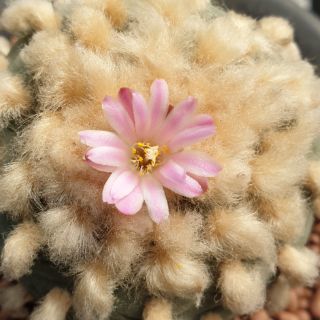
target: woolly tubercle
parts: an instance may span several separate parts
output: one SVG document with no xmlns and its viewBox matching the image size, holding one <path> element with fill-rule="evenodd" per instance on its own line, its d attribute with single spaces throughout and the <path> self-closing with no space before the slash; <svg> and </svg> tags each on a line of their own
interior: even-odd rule
<svg viewBox="0 0 320 320">
<path fill-rule="evenodd" d="M 73 295 L 73 307 L 75 310 L 76 314 L 79 319 L 88 320 L 97 318 L 98 319 L 104 319 L 108 317 L 112 310 L 114 301 L 113 291 L 114 289 L 114 284 L 107 273 L 103 265 L 98 262 L 92 262 L 84 267 L 80 272 L 78 276 Z"/>
<path fill-rule="evenodd" d="M 205 290 L 208 286 L 210 282 L 209 274 L 206 265 L 202 262 L 182 254 L 174 254 L 168 255 L 165 253 L 158 253 L 153 256 L 155 257 L 150 257 L 143 263 L 139 272 L 145 279 L 147 288 L 150 293 L 156 296 L 164 295 L 170 297 L 179 296 L 179 297 L 193 300 L 198 304 L 200 301 Z"/>
<path fill-rule="evenodd" d="M 173 7 L 171 0 L 148 0 L 152 5 L 160 14 L 162 16 L 171 23 L 175 25 L 183 24 L 187 18 L 188 18 L 195 12 L 203 10 L 209 5 L 209 1 L 205 0 L 195 0 L 197 1 L 190 0 L 182 1 L 180 0 L 176 1 Z"/>
<path fill-rule="evenodd" d="M 207 268 L 202 260 L 201 256 L 204 248 L 199 237 L 199 230 L 202 221 L 200 217 L 194 216 L 190 213 L 185 216 L 179 214 L 170 216 L 169 220 L 155 227 L 153 233 L 150 234 L 149 238 L 151 242 L 151 246 L 145 259 L 139 267 L 139 275 L 145 279 L 147 287 L 150 293 L 157 295 L 180 296 L 197 300 L 200 298 L 210 282 Z"/>
<path fill-rule="evenodd" d="M 34 199 L 33 186 L 33 179 L 30 173 L 30 165 L 26 163 L 21 161 L 17 162 L 12 162 L 4 168 L 3 174 L 0 179 L 0 210 L 8 213 L 15 219 L 28 216 L 32 208 L 30 200 Z"/>
<path fill-rule="evenodd" d="M 301 226 L 305 226 L 307 215 L 308 217 L 308 211 L 306 205 L 306 199 L 303 198 L 300 188 L 296 187 L 287 190 L 289 195 L 284 195 L 280 198 L 277 194 L 272 197 L 268 196 L 265 200 L 263 196 L 257 197 L 255 194 L 252 200 L 252 205 L 254 206 L 262 220 L 264 220 L 268 225 L 273 234 L 274 238 L 277 240 L 291 243 L 300 238 L 304 231 Z"/>
<path fill-rule="evenodd" d="M 5 56 L 7 56 L 9 54 L 11 47 L 11 45 L 8 39 L 2 36 L 0 36 L 0 53 Z"/>
<path fill-rule="evenodd" d="M 41 109 L 55 109 L 67 106 L 71 104 L 79 103 L 89 99 L 90 92 L 86 94 L 88 85 L 85 77 L 83 77 L 83 66 L 77 51 L 71 44 L 66 35 L 60 32 L 53 32 L 43 31 L 35 34 L 28 46 L 25 46 L 21 53 L 21 59 L 26 66 L 29 73 L 38 84 L 38 97 Z"/>
<path fill-rule="evenodd" d="M 245 30 L 241 28 L 240 38 L 239 35 L 239 27 L 235 22 L 231 20 L 228 14 L 224 16 L 219 17 L 203 28 L 197 36 L 196 59 L 200 64 L 219 63 L 223 64 L 225 63 L 229 63 L 244 56 L 248 53 L 250 43 Z M 251 20 L 248 18 L 248 24 L 251 24 Z M 223 38 L 219 35 L 223 33 Z"/>
<path fill-rule="evenodd" d="M 125 25 L 127 21 L 128 17 L 128 14 L 126 5 L 124 1 L 122 0 L 98 0 L 97 2 L 101 7 L 106 16 L 109 18 L 113 26 L 117 29 L 121 29 L 126 26 Z"/>
<path fill-rule="evenodd" d="M 109 225 L 109 229 L 107 234 L 104 238 L 101 249 L 101 259 L 111 277 L 116 281 L 121 281 L 132 275 L 132 268 L 141 257 L 145 250 L 144 245 L 145 237 L 144 239 L 145 233 L 149 232 L 152 227 L 152 223 L 151 223 L 145 219 L 147 215 L 145 212 L 141 213 L 137 219 L 132 219 L 125 217 L 120 216 L 118 212 L 111 211 L 117 215 Z"/>
<path fill-rule="evenodd" d="M 86 212 L 82 212 L 78 208 L 66 207 L 61 207 L 42 212 L 39 216 L 39 223 L 45 236 L 45 240 L 48 246 L 50 255 L 52 260 L 66 263 L 67 262 L 74 261 L 78 262 L 82 259 L 85 259 L 92 256 L 96 249 L 97 245 L 95 238 L 96 227 L 93 222 L 90 216 L 88 217 Z"/>
<path fill-rule="evenodd" d="M 246 208 L 240 208 L 233 210 L 216 210 L 208 217 L 207 226 L 207 236 L 210 250 L 215 257 L 219 257 L 223 259 L 227 257 L 231 258 L 246 259 L 262 259 L 273 271 L 274 267 L 276 254 L 274 239 L 270 231 L 265 224 Z"/>
<path fill-rule="evenodd" d="M 171 320 L 173 319 L 172 310 L 172 306 L 169 302 L 164 299 L 160 298 L 152 298 L 147 303 L 144 309 L 143 314 L 143 320 Z"/>
<path fill-rule="evenodd" d="M 110 24 L 102 12 L 91 8 L 85 7 L 80 8 L 75 10 L 70 18 L 70 29 L 72 33 L 79 43 L 85 47 L 92 50 L 96 52 L 102 52 L 106 51 L 109 47 L 108 37 L 110 36 L 112 29 Z M 87 23 L 82 23 L 87 20 Z"/>
<path fill-rule="evenodd" d="M 256 269 L 251 270 L 239 261 L 225 263 L 221 268 L 221 273 L 219 281 L 219 285 L 222 295 L 224 305 L 236 314 L 246 314 L 251 313 L 261 308 L 265 302 L 266 292 L 266 285 L 264 276 Z"/>
<path fill-rule="evenodd" d="M 19 225 L 11 232 L 6 240 L 2 253 L 2 259 L 1 270 L 4 275 L 8 278 L 13 279 L 17 279 L 30 272 L 31 267 L 37 255 L 38 251 L 43 244 L 43 236 L 41 231 L 37 225 L 31 222 L 24 222 Z"/>
<path fill-rule="evenodd" d="M 318 267 L 319 269 L 319 256 L 309 249 L 307 248 L 297 248 L 287 245 L 280 249 L 278 257 L 278 265 L 280 269 L 293 284 L 298 285 L 312 285 L 319 274 Z"/>
<path fill-rule="evenodd" d="M 47 29 L 51 29 L 53 30 L 58 28 L 58 22 L 52 5 L 49 1 L 41 0 L 16 0 L 6 9 L 4 11 L 1 18 L 1 23 L 5 30 L 14 34 L 28 34 L 32 32 Z M 20 19 L 16 19 L 17 16 Z"/>
<path fill-rule="evenodd" d="M 280 274 L 278 278 L 271 284 L 267 291 L 267 297 L 266 308 L 270 314 L 275 314 L 285 309 L 287 306 L 289 302 L 290 289 L 290 285 L 288 281 L 285 276 Z"/>
<path fill-rule="evenodd" d="M 277 43 L 283 46 L 285 46 L 289 44 L 289 43 L 293 41 L 294 33 L 293 29 L 287 20 L 282 19 L 284 18 L 274 17 L 269 17 L 261 19 L 259 23 L 263 32 L 272 40 Z"/>
<path fill-rule="evenodd" d="M 47 294 L 41 302 L 39 306 L 37 306 L 30 316 L 30 320 L 41 320 L 45 319 L 56 320 L 64 320 L 69 309 L 71 305 L 71 300 L 70 296 L 68 292 L 62 289 L 54 288 Z"/>
<path fill-rule="evenodd" d="M 25 86 L 22 79 L 18 75 L 14 75 L 6 71 L 0 72 L 0 125 L 2 128 L 7 126 L 10 120 L 20 118 L 30 109 L 32 100 L 29 92 Z"/>
</svg>

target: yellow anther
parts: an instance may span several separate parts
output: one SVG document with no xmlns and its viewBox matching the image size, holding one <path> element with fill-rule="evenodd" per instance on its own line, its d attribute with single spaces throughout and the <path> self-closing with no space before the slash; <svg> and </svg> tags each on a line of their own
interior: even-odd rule
<svg viewBox="0 0 320 320">
<path fill-rule="evenodd" d="M 156 145 L 154 146 L 149 143 L 143 142 L 138 142 L 131 148 L 132 152 L 131 162 L 139 172 L 142 175 L 152 172 L 152 170 L 160 164 L 162 154 L 166 154 L 169 150 L 167 146 L 160 147 Z"/>
</svg>

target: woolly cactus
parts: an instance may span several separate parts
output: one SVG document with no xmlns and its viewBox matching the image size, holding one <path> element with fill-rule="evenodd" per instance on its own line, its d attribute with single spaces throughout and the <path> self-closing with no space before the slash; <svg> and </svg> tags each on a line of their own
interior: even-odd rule
<svg viewBox="0 0 320 320">
<path fill-rule="evenodd" d="M 135 317 L 153 320 L 215 318 L 210 311 L 223 307 L 237 314 L 251 313 L 265 304 L 274 311 L 284 306 L 288 284 L 311 284 L 317 276 L 318 257 L 302 245 L 312 216 L 309 201 L 304 188 L 306 184 L 318 197 L 319 177 L 316 161 L 309 168 L 313 142 L 317 135 L 320 116 L 319 82 L 311 65 L 300 57 L 290 25 L 280 18 L 266 18 L 258 21 L 230 12 L 226 12 L 204 0 L 67 0 L 63 1 L 19 0 L 13 2 L 2 14 L 1 25 L 21 39 L 8 57 L 9 63 L 1 63 L 0 104 L 0 123 L 3 128 L 9 127 L 17 135 L 7 149 L 0 185 L 0 208 L 18 223 L 6 239 L 2 256 L 2 272 L 9 278 L 18 279 L 29 273 L 39 251 L 45 252 L 57 266 L 63 266 L 74 279 L 71 301 L 68 293 L 56 288 L 50 291 L 31 319 L 64 319 L 71 303 L 78 319 L 118 319 Z M 170 92 L 169 105 L 175 106 L 189 95 L 198 99 L 198 112 L 212 115 L 216 125 L 216 135 L 195 145 L 191 149 L 203 150 L 224 167 L 218 176 L 209 179 L 208 191 L 198 198 L 190 199 L 166 190 L 170 214 L 167 220 L 157 224 L 150 219 L 145 205 L 137 215 L 122 216 L 114 206 L 102 202 L 101 193 L 109 173 L 95 171 L 82 160 L 88 148 L 80 142 L 78 132 L 89 129 L 113 131 L 102 115 L 101 102 L 106 95 L 115 97 L 121 87 L 133 88 L 148 98 L 150 85 L 156 79 L 166 79 Z M 128 296 L 120 296 L 121 290 L 135 296 L 135 312 L 131 311 Z"/>
</svg>

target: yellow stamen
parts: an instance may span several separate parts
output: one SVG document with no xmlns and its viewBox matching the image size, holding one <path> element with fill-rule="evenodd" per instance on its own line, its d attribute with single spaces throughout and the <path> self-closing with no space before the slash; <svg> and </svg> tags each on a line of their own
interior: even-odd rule
<svg viewBox="0 0 320 320">
<path fill-rule="evenodd" d="M 131 162 L 139 172 L 143 175 L 152 172 L 152 170 L 160 164 L 161 160 L 163 154 L 167 154 L 169 152 L 169 148 L 166 146 L 159 147 L 158 145 L 154 146 L 149 143 L 143 142 L 138 142 L 131 148 L 132 152 Z"/>
</svg>

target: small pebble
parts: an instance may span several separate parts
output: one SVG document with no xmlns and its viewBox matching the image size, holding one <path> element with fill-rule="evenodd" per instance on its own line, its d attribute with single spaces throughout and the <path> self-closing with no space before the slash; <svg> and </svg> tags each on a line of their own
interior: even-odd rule
<svg viewBox="0 0 320 320">
<path fill-rule="evenodd" d="M 317 223 L 314 228 L 315 229 L 313 229 L 315 233 L 320 234 L 320 223 Z"/>
<path fill-rule="evenodd" d="M 304 297 L 304 288 L 302 287 L 298 287 L 293 290 L 297 295 L 299 297 L 297 298 Z"/>
<path fill-rule="evenodd" d="M 293 312 L 297 311 L 299 306 L 298 303 L 298 297 L 297 292 L 296 292 L 292 290 L 290 292 L 289 301 L 288 310 L 292 312 Z"/>
<path fill-rule="evenodd" d="M 309 299 L 305 298 L 301 298 L 299 301 L 299 309 L 308 309 L 310 305 Z"/>
<path fill-rule="evenodd" d="M 312 300 L 311 307 L 311 312 L 314 317 L 319 318 L 320 318 L 320 288 L 318 288 Z"/>
<path fill-rule="evenodd" d="M 310 242 L 314 244 L 320 244 L 320 235 L 316 233 L 312 233 L 312 235 L 310 237 Z"/>
<path fill-rule="evenodd" d="M 308 246 L 312 251 L 318 254 L 320 253 L 320 249 L 319 245 L 315 244 L 312 244 Z"/>
<path fill-rule="evenodd" d="M 300 310 L 296 313 L 299 319 L 300 320 L 311 320 L 311 316 L 307 311 L 303 310 Z"/>
<path fill-rule="evenodd" d="M 265 310 L 261 310 L 255 313 L 251 316 L 251 320 L 271 320 L 270 316 L 268 314 Z"/>
<path fill-rule="evenodd" d="M 320 198 L 318 197 L 314 200 L 313 204 L 314 208 L 314 211 L 315 217 L 319 219 L 320 217 Z"/>
<path fill-rule="evenodd" d="M 312 297 L 313 294 L 312 289 L 306 288 L 304 288 L 304 295 L 307 299 L 308 298 Z"/>
<path fill-rule="evenodd" d="M 285 311 L 278 313 L 278 319 L 281 320 L 299 320 L 298 316 L 292 313 Z"/>
</svg>

